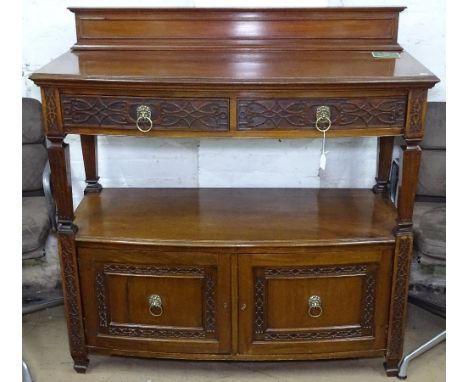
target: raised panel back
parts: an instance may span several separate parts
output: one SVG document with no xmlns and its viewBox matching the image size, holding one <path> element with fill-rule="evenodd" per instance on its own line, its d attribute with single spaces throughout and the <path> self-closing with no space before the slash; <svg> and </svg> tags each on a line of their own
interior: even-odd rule
<svg viewBox="0 0 468 382">
<path fill-rule="evenodd" d="M 220 49 L 306 50 L 402 50 L 397 41 L 399 14 L 404 7 L 352 8 L 339 8 L 275 9 L 224 9 L 188 8 L 69 8 L 76 15 L 77 41 L 73 50 L 86 50 L 129 49 L 135 50 Z"/>
</svg>

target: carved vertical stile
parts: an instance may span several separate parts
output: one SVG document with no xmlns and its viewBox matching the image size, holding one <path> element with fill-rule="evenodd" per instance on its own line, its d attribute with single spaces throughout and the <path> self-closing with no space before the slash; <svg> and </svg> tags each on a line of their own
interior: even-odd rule
<svg viewBox="0 0 468 382">
<path fill-rule="evenodd" d="M 215 333 L 216 329 L 216 285 L 215 276 L 211 272 L 206 275 L 205 287 L 204 285 L 205 291 L 204 290 L 205 297 L 205 328 L 208 333 Z"/>
<path fill-rule="evenodd" d="M 58 235 L 60 250 L 60 257 L 65 307 L 69 339 L 70 352 L 74 362 L 74 367 L 77 372 L 85 373 L 89 361 L 87 355 L 87 351 L 84 332 L 84 325 L 82 315 L 81 296 L 79 284 L 78 271 L 75 242 L 75 229 L 66 229 L 63 225 L 59 231 Z"/>
<path fill-rule="evenodd" d="M 376 291 L 376 278 L 375 271 L 373 270 L 366 274 L 364 282 L 364 297 L 362 311 L 361 323 L 364 330 L 368 331 L 370 335 L 373 333 L 374 325 L 374 319 Z"/>
<path fill-rule="evenodd" d="M 398 370 L 398 364 L 402 356 L 407 306 L 407 298 L 410 272 L 411 258 L 412 254 L 413 236 L 411 233 L 397 234 L 396 241 L 395 257 L 394 259 L 391 302 L 388 335 L 388 340 L 386 358 L 386 371 L 389 376 L 393 376 L 397 374 Z"/>
<path fill-rule="evenodd" d="M 255 304 L 255 310 L 254 333 L 258 335 L 264 334 L 265 329 L 266 297 L 265 293 L 266 281 L 264 277 L 257 277 L 255 280 L 255 294 L 254 298 Z"/>
<path fill-rule="evenodd" d="M 99 326 L 102 328 L 106 328 L 108 325 L 107 302 L 106 299 L 106 290 L 104 272 L 97 272 L 96 277 L 95 283 L 96 293 L 96 297 L 97 309 L 99 321 Z"/>
</svg>

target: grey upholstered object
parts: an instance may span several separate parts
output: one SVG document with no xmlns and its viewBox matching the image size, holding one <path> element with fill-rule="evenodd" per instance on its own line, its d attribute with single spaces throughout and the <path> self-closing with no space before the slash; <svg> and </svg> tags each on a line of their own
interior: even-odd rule
<svg viewBox="0 0 468 382">
<path fill-rule="evenodd" d="M 22 245 L 23 257 L 28 257 L 29 259 L 28 253 L 42 249 L 51 227 L 48 213 L 46 200 L 45 197 L 38 196 L 36 197 L 22 197 Z"/>
<path fill-rule="evenodd" d="M 434 208 L 431 208 L 420 216 L 420 220 L 415 227 L 415 247 L 420 253 L 422 255 L 437 259 L 444 260 L 446 256 L 446 209 L 445 204 L 438 203 L 434 203 Z"/>
<path fill-rule="evenodd" d="M 42 190 L 42 176 L 47 160 L 47 153 L 45 145 L 44 133 L 42 121 L 42 116 L 41 103 L 35 99 L 29 98 L 23 98 L 22 103 L 22 191 L 33 191 Z"/>
<path fill-rule="evenodd" d="M 446 146 L 446 102 L 429 102 L 427 107 L 426 120 L 425 134 L 421 146 L 424 150 L 425 148 L 432 149 L 441 149 L 445 150 Z"/>
<path fill-rule="evenodd" d="M 29 98 L 22 98 L 22 143 L 25 144 L 41 143 L 44 142 L 44 134 L 42 122 L 42 118 L 41 103 L 35 99 Z"/>
<path fill-rule="evenodd" d="M 23 120 L 22 129 L 23 133 L 22 146 L 22 185 L 23 197 L 22 202 L 23 214 L 22 218 L 23 248 L 23 259 L 39 257 L 44 254 L 44 246 L 52 225 L 55 219 L 55 209 L 48 185 L 50 171 L 47 162 L 47 153 L 42 122 L 42 114 L 40 102 L 34 99 L 27 98 L 23 98 L 22 102 L 23 108 Z"/>
<path fill-rule="evenodd" d="M 417 195 L 430 196 L 446 196 L 446 154 L 445 150 L 429 150 L 427 149 L 422 151 L 422 158 L 420 168 Z"/>
<path fill-rule="evenodd" d="M 22 190 L 27 191 L 42 190 L 43 186 L 42 177 L 47 160 L 47 151 L 45 146 L 42 142 L 38 144 L 27 144 L 22 146 Z"/>
</svg>

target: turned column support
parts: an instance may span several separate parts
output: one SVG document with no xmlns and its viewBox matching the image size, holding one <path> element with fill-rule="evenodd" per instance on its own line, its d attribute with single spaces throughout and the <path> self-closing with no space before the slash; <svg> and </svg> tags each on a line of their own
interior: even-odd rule
<svg viewBox="0 0 468 382">
<path fill-rule="evenodd" d="M 376 182 L 372 190 L 376 193 L 383 193 L 388 191 L 389 180 L 390 176 L 391 167 L 393 150 L 394 140 L 393 136 L 387 137 L 378 137 L 377 171 Z"/>
<path fill-rule="evenodd" d="M 81 135 L 80 138 L 86 178 L 85 180 L 87 185 L 84 191 L 85 194 L 90 193 L 98 193 L 102 190 L 102 186 L 99 182 L 98 169 L 98 154 L 97 137 L 90 135 Z"/>
</svg>

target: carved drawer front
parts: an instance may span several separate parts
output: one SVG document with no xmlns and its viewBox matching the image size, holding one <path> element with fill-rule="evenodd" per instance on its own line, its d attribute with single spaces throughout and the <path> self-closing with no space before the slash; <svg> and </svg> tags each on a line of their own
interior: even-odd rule
<svg viewBox="0 0 468 382">
<path fill-rule="evenodd" d="M 91 127 L 112 129 L 137 130 L 137 121 L 142 130 L 161 131 L 227 131 L 229 127 L 229 100 L 220 98 L 172 98 L 166 97 L 162 98 L 140 97 L 106 96 L 71 95 L 62 95 L 61 100 L 62 104 L 63 122 L 65 129 L 71 129 L 75 127 Z M 142 114 L 139 107 L 148 107 L 148 114 Z"/>
<path fill-rule="evenodd" d="M 245 274 L 245 280 L 240 283 L 240 310 L 241 334 L 240 347 L 243 352 L 252 353 L 280 354 L 284 352 L 303 353 L 316 353 L 359 350 L 380 349 L 385 348 L 385 331 L 387 318 L 391 252 L 386 249 L 368 250 L 364 248 L 362 253 L 348 253 L 342 250 L 313 254 L 309 256 L 255 255 L 240 259 L 240 274 Z M 352 262 L 346 261 L 347 256 L 354 258 Z"/>
<path fill-rule="evenodd" d="M 395 96 L 348 97 L 338 98 L 273 98 L 267 99 L 243 98 L 237 99 L 237 130 L 247 131 L 252 130 L 303 130 L 316 129 L 315 125 L 317 118 L 317 107 L 326 106 L 330 109 L 331 130 L 359 129 L 368 128 L 403 128 L 405 123 L 407 99 L 405 95 Z"/>
<path fill-rule="evenodd" d="M 96 252 L 92 250 L 83 249 L 79 251 L 82 288 L 86 291 L 85 301 L 86 331 L 88 343 L 97 346 L 118 348 L 121 344 L 127 351 L 131 349 L 170 352 L 220 352 L 227 351 L 229 346 L 229 322 L 227 314 L 229 303 L 228 285 L 224 280 L 229 278 L 229 267 L 218 264 L 217 255 L 203 256 L 204 262 L 198 264 L 191 259 L 180 262 L 182 254 L 163 255 L 161 259 L 156 253 L 155 260 L 148 262 L 145 254 L 134 254 L 131 260 L 118 255 L 112 255 L 112 251 Z M 124 252 L 126 257 L 133 252 Z"/>
</svg>

